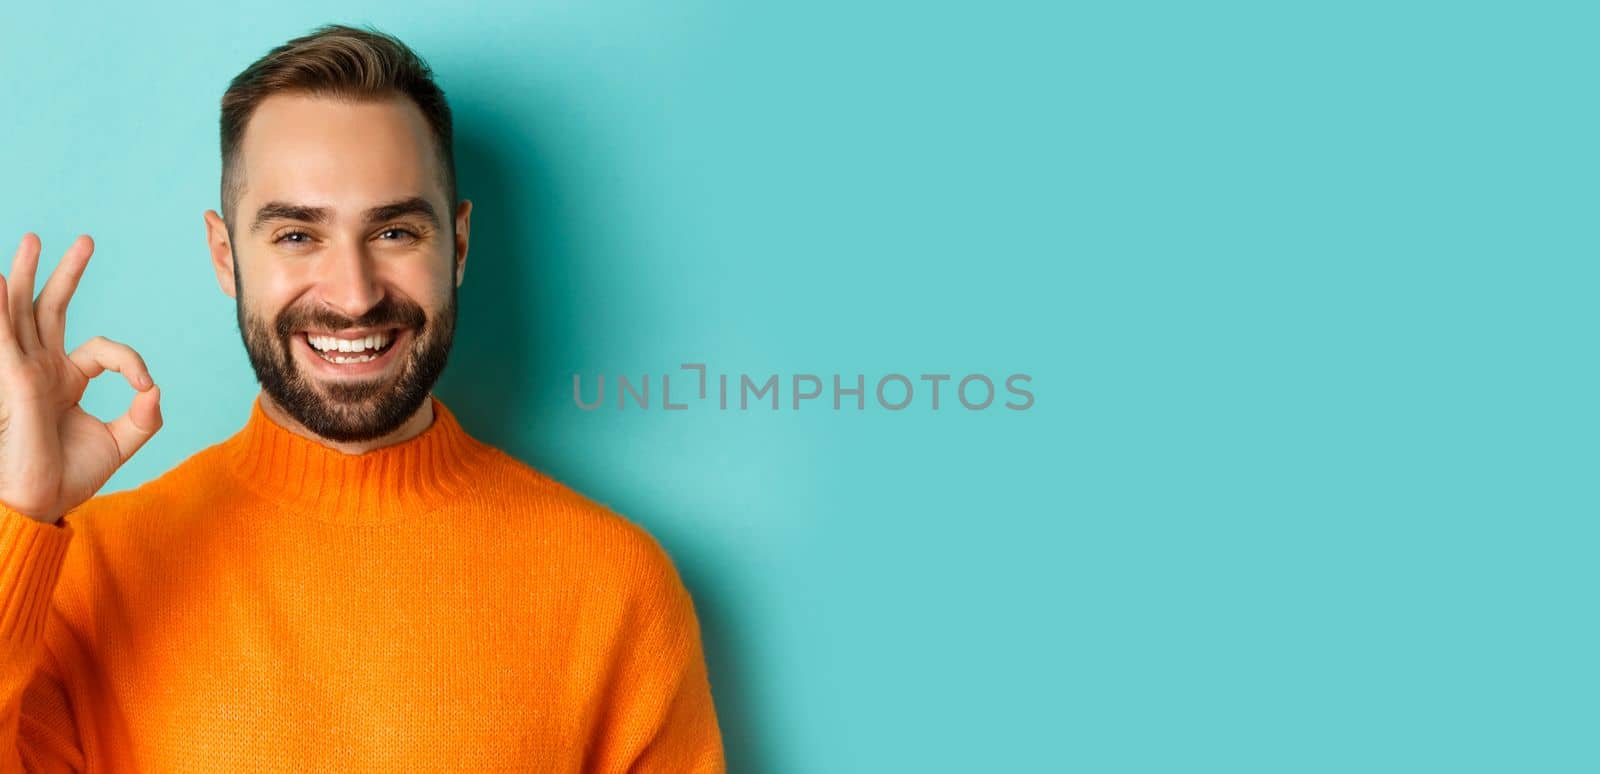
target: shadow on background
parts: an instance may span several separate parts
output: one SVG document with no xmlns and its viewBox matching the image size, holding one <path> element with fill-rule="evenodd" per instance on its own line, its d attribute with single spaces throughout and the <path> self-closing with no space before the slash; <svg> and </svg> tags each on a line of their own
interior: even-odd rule
<svg viewBox="0 0 1600 774">
<path fill-rule="evenodd" d="M 742 674 L 732 611 L 716 577 L 716 557 L 705 557 L 687 529 L 669 530 L 667 517 L 655 503 L 622 501 L 601 491 L 602 482 L 581 481 L 565 454 L 540 442 L 541 420 L 571 406 L 570 400 L 548 399 L 563 393 L 565 352 L 581 350 L 581 306 L 573 269 L 584 259 L 585 249 L 556 214 L 559 160 L 542 155 L 538 126 L 514 125 L 492 135 L 485 129 L 506 123 L 490 109 L 481 109 L 474 99 L 451 94 L 456 128 L 455 150 L 460 196 L 474 201 L 467 268 L 460 292 L 456 336 L 447 368 L 436 390 L 470 433 L 589 496 L 606 503 L 647 529 L 670 553 L 694 599 L 730 772 L 755 772 L 769 769 L 760 759 L 756 704 L 748 689 L 756 680 Z M 473 83 L 474 92 L 505 99 L 507 94 L 526 94 L 525 88 L 497 90 L 493 84 Z"/>
</svg>

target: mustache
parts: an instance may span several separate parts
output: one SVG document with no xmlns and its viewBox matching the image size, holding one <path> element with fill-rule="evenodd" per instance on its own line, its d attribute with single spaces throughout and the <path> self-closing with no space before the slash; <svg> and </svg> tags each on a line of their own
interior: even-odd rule
<svg viewBox="0 0 1600 774">
<path fill-rule="evenodd" d="M 303 310 L 289 309 L 280 314 L 275 321 L 274 328 L 280 338 L 286 338 L 300 330 L 311 328 L 336 331 L 347 328 L 394 327 L 420 329 L 426 324 L 426 316 L 422 307 L 412 302 L 387 297 L 358 318 L 349 318 L 323 308 Z"/>
</svg>

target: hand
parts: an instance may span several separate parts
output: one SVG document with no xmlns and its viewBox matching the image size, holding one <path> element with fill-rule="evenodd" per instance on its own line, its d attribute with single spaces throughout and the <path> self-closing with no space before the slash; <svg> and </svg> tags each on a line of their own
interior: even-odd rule
<svg viewBox="0 0 1600 774">
<path fill-rule="evenodd" d="M 116 470 L 162 427 L 159 393 L 142 358 L 128 346 L 96 335 L 69 354 L 63 348 L 66 308 L 93 251 L 93 242 L 87 235 L 79 236 L 68 249 L 34 303 L 33 289 L 41 247 L 38 237 L 28 232 L 17 249 L 8 279 L 0 279 L 0 503 L 41 522 L 56 523 L 70 510 L 94 496 Z M 128 411 L 109 423 L 101 421 L 78 406 L 90 380 L 108 370 L 120 372 L 137 392 Z"/>
</svg>

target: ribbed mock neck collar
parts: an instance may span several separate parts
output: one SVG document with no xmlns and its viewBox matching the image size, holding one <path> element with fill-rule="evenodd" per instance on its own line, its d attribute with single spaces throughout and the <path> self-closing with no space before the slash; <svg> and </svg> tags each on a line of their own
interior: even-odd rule
<svg viewBox="0 0 1600 774">
<path fill-rule="evenodd" d="M 224 456 L 241 482 L 261 496 L 286 509 L 326 522 L 350 525 L 373 525 L 403 520 L 432 510 L 454 499 L 465 489 L 492 449 L 469 435 L 442 401 L 431 395 L 434 420 L 423 432 L 400 443 L 357 454 L 347 454 L 290 431 L 265 413 L 258 393 L 244 428 L 223 442 Z"/>
</svg>

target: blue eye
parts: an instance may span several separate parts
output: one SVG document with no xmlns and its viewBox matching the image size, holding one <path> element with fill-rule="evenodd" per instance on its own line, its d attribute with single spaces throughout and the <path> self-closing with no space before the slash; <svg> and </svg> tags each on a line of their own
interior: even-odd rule
<svg viewBox="0 0 1600 774">
<path fill-rule="evenodd" d="M 310 239 L 310 235 L 306 232 L 296 230 L 287 232 L 281 235 L 274 240 L 275 243 L 281 243 L 286 241 L 295 242 L 302 242 Z M 302 237 L 305 239 L 290 239 L 293 237 Z"/>
</svg>

